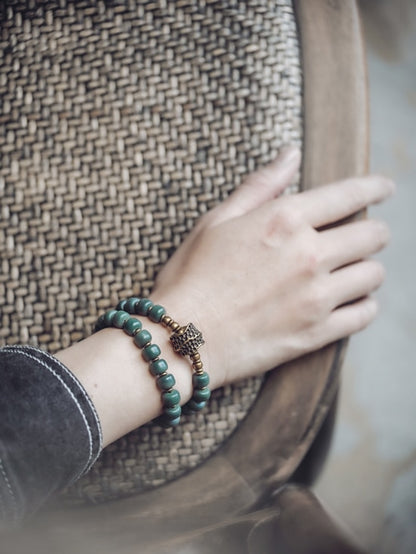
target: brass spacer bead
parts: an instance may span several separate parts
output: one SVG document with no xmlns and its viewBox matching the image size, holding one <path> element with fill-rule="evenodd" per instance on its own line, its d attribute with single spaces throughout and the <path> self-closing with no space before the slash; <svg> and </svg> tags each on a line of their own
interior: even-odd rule
<svg viewBox="0 0 416 554">
<path fill-rule="evenodd" d="M 178 329 L 179 329 L 180 325 L 176 322 L 169 316 L 166 314 L 162 317 L 161 322 L 162 324 L 169 328 L 174 332 Z"/>
<path fill-rule="evenodd" d="M 194 352 L 190 355 L 191 360 L 195 362 L 198 362 L 201 358 L 201 357 L 198 351 Z"/>
<path fill-rule="evenodd" d="M 205 372 L 204 371 L 202 367 L 200 369 L 196 369 L 195 372 L 195 374 L 200 375 L 201 375 Z"/>
<path fill-rule="evenodd" d="M 197 371 L 201 370 L 203 367 L 203 363 L 200 361 L 196 361 L 198 362 L 193 362 L 193 369 L 194 367 L 195 371 Z"/>
</svg>

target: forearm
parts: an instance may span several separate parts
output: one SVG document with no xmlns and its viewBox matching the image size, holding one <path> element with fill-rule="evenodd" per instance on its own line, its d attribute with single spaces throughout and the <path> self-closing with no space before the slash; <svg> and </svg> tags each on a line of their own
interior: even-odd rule
<svg viewBox="0 0 416 554">
<path fill-rule="evenodd" d="M 107 328 L 68 348 L 57 353 L 56 357 L 75 374 L 91 397 L 99 415 L 103 432 L 103 442 L 105 446 L 134 429 L 152 420 L 162 413 L 161 391 L 157 387 L 156 378 L 149 372 L 149 363 L 143 359 L 142 352 L 135 344 L 132 338 L 119 329 Z M 182 406 L 190 399 L 192 394 L 192 367 L 189 360 L 175 353 L 169 340 L 169 331 L 160 324 L 154 323 L 145 317 L 140 317 L 143 327 L 152 334 L 152 342 L 161 348 L 161 357 L 167 361 L 170 373 L 174 376 L 176 383 L 174 387 L 180 394 Z M 180 323 L 195 322 L 190 309 L 188 313 L 178 301 L 168 299 L 166 306 Z M 213 370 L 210 374 L 210 389 L 216 388 L 222 384 L 220 372 Z M 204 364 L 204 368 L 208 369 L 207 347 L 203 346 L 200 351 Z"/>
</svg>

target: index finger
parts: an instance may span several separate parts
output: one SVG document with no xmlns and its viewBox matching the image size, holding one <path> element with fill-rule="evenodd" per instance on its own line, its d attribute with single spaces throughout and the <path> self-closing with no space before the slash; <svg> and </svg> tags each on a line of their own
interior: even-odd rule
<svg viewBox="0 0 416 554">
<path fill-rule="evenodd" d="M 303 216 L 309 224 L 316 228 L 322 227 L 336 222 L 353 215 L 369 206 L 380 202 L 392 195 L 395 189 L 394 182 L 384 176 L 373 175 L 368 177 L 352 178 L 322 186 L 317 188 L 305 191 L 292 198 L 297 202 Z"/>
</svg>

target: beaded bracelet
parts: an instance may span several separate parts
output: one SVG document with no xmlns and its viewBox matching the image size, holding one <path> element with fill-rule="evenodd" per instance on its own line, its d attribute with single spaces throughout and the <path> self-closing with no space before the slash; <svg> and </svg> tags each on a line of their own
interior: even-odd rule
<svg viewBox="0 0 416 554">
<path fill-rule="evenodd" d="M 163 407 L 163 414 L 158 420 L 161 425 L 165 427 L 174 427 L 179 424 L 182 411 L 180 404 L 180 394 L 177 390 L 173 388 L 176 383 L 173 375 L 167 372 L 168 366 L 166 360 L 160 358 L 161 351 L 158 345 L 152 343 L 152 336 L 147 330 L 143 329 L 141 321 L 136 318 L 130 316 L 130 314 L 123 310 L 110 310 L 98 318 L 94 331 L 95 332 L 107 327 L 114 327 L 120 329 L 133 338 L 135 345 L 142 350 L 142 356 L 145 361 L 149 363 L 149 368 L 150 372 L 156 379 L 157 385 L 161 392 L 161 396 Z"/>
<path fill-rule="evenodd" d="M 198 348 L 204 344 L 202 334 L 192 323 L 182 326 L 167 315 L 164 307 L 153 303 L 150 299 L 146 298 L 133 297 L 120 301 L 116 308 L 132 314 L 145 316 L 155 323 L 162 323 L 164 326 L 172 331 L 170 338 L 174 351 L 184 356 L 189 356 L 191 360 L 194 373 L 192 377 L 193 389 L 193 396 L 183 408 L 183 412 L 196 412 L 202 410 L 205 406 L 211 395 L 209 387 L 209 376 L 207 372 L 203 370 L 203 364 L 199 353 Z"/>
</svg>

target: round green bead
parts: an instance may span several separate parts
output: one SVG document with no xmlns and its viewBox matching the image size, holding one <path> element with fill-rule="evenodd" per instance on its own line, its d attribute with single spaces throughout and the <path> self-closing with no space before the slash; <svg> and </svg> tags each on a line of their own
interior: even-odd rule
<svg viewBox="0 0 416 554">
<path fill-rule="evenodd" d="M 152 337 L 150 333 L 147 330 L 143 329 L 135 335 L 133 341 L 134 339 L 135 344 L 140 348 L 142 348 L 151 341 Z"/>
<path fill-rule="evenodd" d="M 206 403 L 206 401 L 196 402 L 195 400 L 191 399 L 186 405 L 187 408 L 193 411 L 200 411 L 205 407 Z"/>
<path fill-rule="evenodd" d="M 163 392 L 161 396 L 162 398 L 163 405 L 169 407 L 173 407 L 178 404 L 180 403 L 180 396 L 179 392 L 175 389 L 169 391 Z"/>
<path fill-rule="evenodd" d="M 163 427 L 166 428 L 179 426 L 181 417 L 174 418 L 176 419 L 171 419 L 162 415 L 158 420 L 159 424 Z"/>
<path fill-rule="evenodd" d="M 105 328 L 104 317 L 104 315 L 101 315 L 98 319 L 96 323 L 94 328 L 94 332 L 97 332 Z"/>
<path fill-rule="evenodd" d="M 126 321 L 131 318 L 130 317 L 130 316 L 127 312 L 119 310 L 120 311 L 117 311 L 112 320 L 112 326 L 121 329 Z"/>
<path fill-rule="evenodd" d="M 195 402 L 199 403 L 200 402 L 204 402 L 208 401 L 211 395 L 211 392 L 209 388 L 205 388 L 203 389 L 194 389 L 192 398 Z"/>
<path fill-rule="evenodd" d="M 148 316 L 150 320 L 156 323 L 159 323 L 164 315 L 166 314 L 166 311 L 164 307 L 160 305 L 153 305 L 149 312 L 148 311 Z"/>
<path fill-rule="evenodd" d="M 176 383 L 174 376 L 171 374 L 167 373 L 167 374 L 160 376 L 157 380 L 157 384 L 160 390 L 168 390 L 172 388 Z"/>
<path fill-rule="evenodd" d="M 153 376 L 157 376 L 161 375 L 167 371 L 168 370 L 168 366 L 167 362 L 163 359 L 159 359 L 157 360 L 151 361 L 149 365 L 149 369 L 150 371 Z"/>
<path fill-rule="evenodd" d="M 172 407 L 165 407 L 163 414 L 165 416 L 170 419 L 175 419 L 181 416 L 182 410 L 180 406 L 176 405 Z"/>
<path fill-rule="evenodd" d="M 141 330 L 142 326 L 142 325 L 141 321 L 135 318 L 131 317 L 124 323 L 124 330 L 128 335 L 132 336 L 136 333 Z"/>
<path fill-rule="evenodd" d="M 168 419 L 168 425 L 171 427 L 175 427 L 179 425 L 180 423 L 180 417 L 179 417 L 172 419 Z"/>
<path fill-rule="evenodd" d="M 127 300 L 124 299 L 120 301 L 119 302 L 116 307 L 116 310 L 120 310 L 125 311 L 125 307 Z"/>
<path fill-rule="evenodd" d="M 131 314 L 134 314 L 136 309 L 136 307 L 140 300 L 140 298 L 136 297 L 131 297 L 126 300 L 124 310 Z"/>
<path fill-rule="evenodd" d="M 142 298 L 136 305 L 136 312 L 138 315 L 147 316 L 149 311 L 152 307 L 153 303 L 150 299 Z"/>
<path fill-rule="evenodd" d="M 117 313 L 117 310 L 108 310 L 103 316 L 103 322 L 105 327 L 108 327 L 112 326 L 114 317 Z"/>
<path fill-rule="evenodd" d="M 145 360 L 149 362 L 159 357 L 161 353 L 161 351 L 158 345 L 154 344 L 150 344 L 150 345 L 144 347 L 143 352 L 142 350 L 142 355 Z"/>
<path fill-rule="evenodd" d="M 205 387 L 209 384 L 210 381 L 209 376 L 207 372 L 204 372 L 200 374 L 195 373 L 193 374 L 192 379 L 193 387 L 196 388 L 201 389 Z"/>
</svg>

